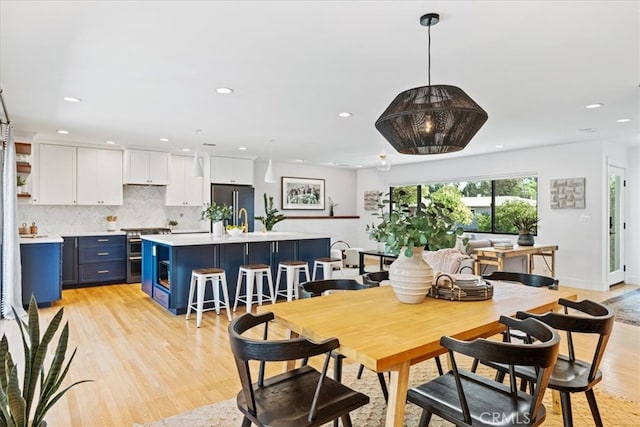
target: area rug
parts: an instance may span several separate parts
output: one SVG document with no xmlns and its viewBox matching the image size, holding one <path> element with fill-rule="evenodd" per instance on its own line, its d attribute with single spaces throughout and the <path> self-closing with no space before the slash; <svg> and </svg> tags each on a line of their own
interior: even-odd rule
<svg viewBox="0 0 640 427">
<path fill-rule="evenodd" d="M 236 405 L 235 399 L 230 399 L 150 423 L 134 426 L 139 427 L 232 427 L 241 425 L 242 417 Z M 361 379 L 356 378 L 358 365 L 350 364 L 344 368 L 343 375 L 344 383 L 357 390 L 367 394 L 370 398 L 370 403 L 351 413 L 352 423 L 355 426 L 375 427 L 384 425 L 385 404 L 376 375 L 366 369 Z M 634 427 L 640 425 L 640 404 L 603 392 L 598 392 L 596 386 L 596 395 L 604 425 L 620 427 Z M 585 426 L 594 425 L 584 393 L 572 395 L 574 426 Z M 436 375 L 435 365 L 433 361 L 427 361 L 411 367 L 410 375 L 410 386 L 421 384 Z M 563 426 L 561 415 L 553 414 L 551 407 L 551 392 L 546 392 L 544 404 L 547 409 L 547 417 L 543 426 Z M 417 426 L 420 415 L 420 408 L 407 402 L 405 418 L 405 426 Z M 453 425 L 435 416 L 431 420 L 430 426 L 440 427 Z"/>
<path fill-rule="evenodd" d="M 638 326 L 640 326 L 640 289 L 634 290 L 606 300 L 601 303 L 607 306 L 615 312 L 615 320 L 622 323 Z"/>
</svg>

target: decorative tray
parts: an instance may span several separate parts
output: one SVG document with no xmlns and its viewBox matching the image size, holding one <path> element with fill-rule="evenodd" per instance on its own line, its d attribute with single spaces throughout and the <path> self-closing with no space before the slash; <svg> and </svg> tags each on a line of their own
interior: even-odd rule
<svg viewBox="0 0 640 427">
<path fill-rule="evenodd" d="M 462 287 L 455 283 L 458 282 L 450 276 L 445 274 L 441 274 L 430 288 L 427 295 L 434 298 L 441 299 L 445 299 L 455 301 L 479 301 L 491 299 L 493 296 L 493 284 L 479 278 L 474 285 L 470 286 L 467 280 L 462 281 Z"/>
</svg>

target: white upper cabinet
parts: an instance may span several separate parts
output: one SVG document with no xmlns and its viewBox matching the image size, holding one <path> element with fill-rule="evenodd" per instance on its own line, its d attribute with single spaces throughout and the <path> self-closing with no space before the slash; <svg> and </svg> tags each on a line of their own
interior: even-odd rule
<svg viewBox="0 0 640 427">
<path fill-rule="evenodd" d="M 212 157 L 211 160 L 211 183 L 234 184 L 253 185 L 254 178 L 253 175 L 253 160 L 247 159 Z"/>
<path fill-rule="evenodd" d="M 164 185 L 167 185 L 169 181 L 169 153 L 135 150 L 126 150 L 125 155 L 124 184 Z"/>
<path fill-rule="evenodd" d="M 77 204 L 82 205 L 123 205 L 122 156 L 122 151 L 87 148 L 79 147 L 77 153 Z"/>
<path fill-rule="evenodd" d="M 45 144 L 40 144 L 37 159 L 38 164 L 37 171 L 37 187 L 34 192 L 32 200 L 34 204 L 53 205 L 72 205 L 76 204 L 76 147 Z"/>
<path fill-rule="evenodd" d="M 194 177 L 190 175 L 193 157 L 170 155 L 169 184 L 167 184 L 165 205 L 170 206 L 202 206 L 204 199 L 204 179 L 201 177 Z"/>
</svg>

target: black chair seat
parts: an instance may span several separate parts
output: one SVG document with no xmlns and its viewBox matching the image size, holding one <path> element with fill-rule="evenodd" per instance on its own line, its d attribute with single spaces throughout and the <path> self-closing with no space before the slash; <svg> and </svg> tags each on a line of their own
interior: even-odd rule
<svg viewBox="0 0 640 427">
<path fill-rule="evenodd" d="M 530 425 L 523 422 L 531 417 L 529 413 L 532 396 L 523 392 L 519 392 L 513 397 L 509 387 L 468 371 L 460 369 L 459 374 L 462 386 L 466 395 L 470 413 L 473 420 L 473 426 L 515 426 Z M 408 390 L 408 400 L 423 407 L 431 408 L 433 413 L 448 414 L 453 418 L 463 419 L 462 411 L 453 372 L 449 372 L 423 385 Z M 540 405 L 537 412 L 535 425 L 541 424 L 547 415 L 544 406 Z"/>
<path fill-rule="evenodd" d="M 389 278 L 389 272 L 387 271 L 380 271 L 376 272 L 371 272 L 363 274 L 362 277 L 363 283 L 368 284 L 380 284 L 381 281 L 390 279 Z"/>
<path fill-rule="evenodd" d="M 320 296 L 326 293 L 329 293 L 333 291 L 349 291 L 367 289 L 378 285 L 366 284 L 361 284 L 352 279 L 328 279 L 326 280 L 321 280 L 305 282 L 300 285 L 303 291 L 303 297 L 313 297 Z"/>
<path fill-rule="evenodd" d="M 306 365 L 297 369 L 265 379 L 263 388 L 254 384 L 254 391 L 257 408 L 257 419 L 262 426 L 283 427 L 316 426 L 330 422 L 335 419 L 337 412 L 342 413 L 349 412 L 368 403 L 370 399 L 365 395 L 355 391 L 339 383 L 328 377 L 324 378 L 318 400 L 317 414 L 313 423 L 308 422 L 309 409 L 312 403 L 313 395 L 309 390 L 315 390 L 321 373 Z M 237 396 L 238 407 L 246 416 L 250 416 L 242 390 Z"/>
</svg>

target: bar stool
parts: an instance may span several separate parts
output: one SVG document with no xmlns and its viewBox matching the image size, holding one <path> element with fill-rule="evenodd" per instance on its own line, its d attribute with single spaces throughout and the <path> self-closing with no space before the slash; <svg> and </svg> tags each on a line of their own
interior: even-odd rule
<svg viewBox="0 0 640 427">
<path fill-rule="evenodd" d="M 326 257 L 322 258 L 318 258 L 314 260 L 314 265 L 313 269 L 312 280 L 315 281 L 317 268 L 321 266 L 323 270 L 323 280 L 327 280 L 332 279 L 332 275 L 334 267 L 338 268 L 342 275 L 342 259 L 334 258 L 329 258 Z"/>
<path fill-rule="evenodd" d="M 276 287 L 278 288 L 277 295 L 287 296 L 287 301 L 291 301 L 294 291 L 295 293 L 295 298 L 298 299 L 299 295 L 298 285 L 299 283 L 299 274 L 303 271 L 306 277 L 306 281 L 310 281 L 310 276 L 307 262 L 303 261 L 283 261 L 278 264 L 278 268 L 276 282 Z M 283 271 L 285 272 L 287 285 L 285 293 L 279 290 L 281 274 Z"/>
<path fill-rule="evenodd" d="M 256 292 L 258 300 L 258 306 L 262 305 L 263 296 L 267 297 L 273 303 L 275 303 L 276 295 L 274 291 L 271 273 L 270 266 L 265 264 L 249 264 L 240 266 L 237 282 L 233 311 L 235 312 L 239 301 L 246 302 L 246 313 L 251 312 L 251 308 L 253 297 L 254 281 L 256 285 Z M 263 294 L 263 277 L 266 276 L 268 282 L 270 295 Z M 241 296 L 240 291 L 243 277 L 246 277 L 245 294 Z"/>
<path fill-rule="evenodd" d="M 226 309 L 228 320 L 232 320 L 229 304 L 228 290 L 225 271 L 218 268 L 204 268 L 202 269 L 193 269 L 192 273 L 189 291 L 189 297 L 186 315 L 186 319 L 189 320 L 192 307 L 196 312 L 196 326 L 200 328 L 203 312 L 215 309 L 219 316 L 221 307 Z M 206 286 L 207 281 L 211 282 L 213 294 L 213 299 L 204 301 Z M 214 307 L 210 308 L 204 309 L 204 303 L 209 303 L 214 301 Z M 194 290 L 195 292 L 197 286 L 197 299 L 195 305 L 193 302 Z M 220 299 L 219 288 L 221 287 L 224 298 L 223 303 Z"/>
</svg>

